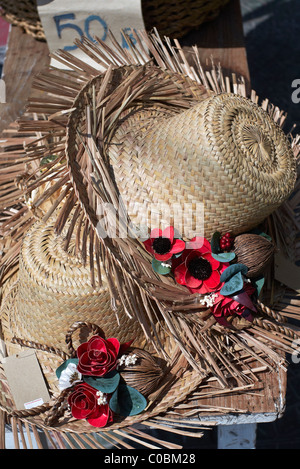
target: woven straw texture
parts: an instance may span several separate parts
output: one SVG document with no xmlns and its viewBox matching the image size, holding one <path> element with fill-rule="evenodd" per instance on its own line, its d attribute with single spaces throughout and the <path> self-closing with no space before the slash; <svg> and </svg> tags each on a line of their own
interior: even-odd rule
<svg viewBox="0 0 300 469">
<path fill-rule="evenodd" d="M 44 32 L 37 10 L 36 1 L 34 0 L 17 1 L 9 0 L 7 1 L 5 0 L 0 2 L 0 14 L 10 23 L 17 26 L 23 28 L 26 33 L 38 39 L 44 40 L 45 36 Z"/>
<path fill-rule="evenodd" d="M 204 375 L 197 370 L 193 370 L 188 367 L 185 358 L 179 356 L 177 346 L 170 338 L 166 338 L 165 347 L 170 355 L 169 364 L 162 365 L 163 374 L 161 376 L 162 381 L 159 387 L 157 381 L 155 391 L 148 394 L 148 408 L 139 415 L 124 418 L 116 415 L 112 424 L 101 430 L 107 432 L 147 420 L 175 406 L 192 393 L 203 380 Z M 40 343 L 31 342 L 33 334 L 28 333 L 30 340 L 18 340 L 15 335 L 16 330 L 13 323 L 15 317 L 18 294 L 18 279 L 15 275 L 6 285 L 3 294 L 1 313 L 2 331 L 6 345 L 8 355 L 17 354 L 28 347 L 34 348 L 54 404 L 56 399 L 59 401 L 61 395 L 57 385 L 55 370 L 67 359 L 68 355 L 58 348 L 44 346 Z M 6 411 L 33 422 L 45 429 L 61 430 L 65 432 L 86 433 L 94 433 L 96 429 L 84 421 L 75 419 L 69 415 L 60 422 L 56 421 L 47 422 L 47 411 L 52 407 L 46 404 L 30 411 L 16 409 L 4 374 L 1 380 L 0 398 L 1 405 Z M 83 327 L 79 331 L 83 331 L 83 335 L 79 334 L 77 345 L 87 339 L 88 327 Z M 51 336 L 51 329 L 56 330 L 50 322 L 47 330 Z M 129 328 L 123 324 L 125 335 L 127 335 Z M 122 336 L 120 329 L 114 333 Z M 16 313 L 22 315 L 20 308 Z M 46 303 L 43 298 L 43 307 Z M 58 328 L 62 327 L 58 323 Z M 155 400 L 155 406 L 152 405 Z"/>
<path fill-rule="evenodd" d="M 126 342 L 135 338 L 135 345 L 141 347 L 145 345 L 144 334 L 139 324 L 131 319 L 123 311 L 112 308 L 108 285 L 104 275 L 102 275 L 102 286 L 95 289 L 92 284 L 90 270 L 75 253 L 75 245 L 71 243 L 67 252 L 63 247 L 64 237 L 55 235 L 53 225 L 37 222 L 24 238 L 20 257 L 17 290 L 13 308 L 14 313 L 10 313 L 10 328 L 17 337 L 47 345 L 51 345 L 66 352 L 65 338 L 66 332 L 72 324 L 78 321 L 88 321 L 98 325 L 102 330 L 105 337 L 118 337 L 121 342 Z M 5 300 L 9 302 L 13 299 L 14 293 Z"/>
<path fill-rule="evenodd" d="M 230 0 L 180 0 L 157 0 L 153 1 L 149 0 L 142 0 L 142 9 L 146 30 L 150 31 L 153 27 L 157 28 L 161 35 L 165 35 L 171 38 L 181 38 L 190 31 L 198 27 L 205 22 L 210 21 L 217 17 L 222 9 Z"/>
<path fill-rule="evenodd" d="M 147 111 L 132 116 L 115 131 L 112 148 L 108 150 L 114 172 L 114 177 L 122 198 L 128 203 L 133 199 L 139 208 L 137 215 L 129 209 L 129 215 L 133 223 L 141 225 L 148 207 L 178 207 L 178 215 L 165 214 L 170 219 L 162 217 L 161 226 L 181 226 L 181 215 L 185 212 L 184 229 L 183 235 L 190 239 L 196 233 L 197 213 L 190 217 L 186 214 L 185 205 L 203 203 L 204 215 L 204 234 L 209 240 L 215 231 L 238 233 L 247 231 L 256 226 L 278 207 L 290 194 L 295 182 L 296 175 L 294 157 L 288 140 L 282 131 L 263 110 L 246 98 L 229 94 L 223 94 L 207 99 L 198 105 L 171 118 L 166 118 L 156 121 L 150 131 L 145 134 L 144 129 L 138 130 L 139 122 L 147 119 Z M 134 185 L 129 184 L 129 177 L 135 181 Z M 135 141 L 131 139 L 130 135 L 135 135 Z"/>
<path fill-rule="evenodd" d="M 183 110 L 170 106 L 168 111 L 160 104 L 150 108 L 146 105 L 141 109 L 138 105 L 130 107 L 130 113 L 124 113 L 112 129 L 111 144 L 105 149 L 113 171 L 113 178 L 133 224 L 140 229 L 144 226 L 166 226 L 171 225 L 184 230 L 181 234 L 189 239 L 201 231 L 209 240 L 215 231 L 240 233 L 255 227 L 287 199 L 295 184 L 296 176 L 294 155 L 287 137 L 264 110 L 246 98 L 225 93 L 209 97 L 198 86 L 198 94 L 187 78 L 183 83 L 176 74 L 170 75 L 165 73 L 160 76 L 165 86 L 169 83 L 178 87 L 178 96 L 185 100 L 190 92 L 191 109 Z M 82 138 L 78 133 L 78 129 L 84 134 L 85 118 L 85 105 L 87 96 L 91 96 L 93 87 L 98 92 L 103 81 L 103 75 L 85 87 L 76 99 L 68 130 L 68 143 L 67 150 L 72 178 L 83 203 L 92 221 L 96 218 L 97 205 L 93 206 L 93 199 L 88 194 L 91 189 L 83 188 L 89 183 L 85 180 L 86 164 L 85 154 L 79 161 L 78 152 Z M 190 209 L 197 204 L 204 209 L 204 226 L 199 226 L 199 211 Z M 147 219 L 147 214 L 151 211 L 152 220 Z M 118 86 L 112 78 L 111 87 Z M 159 214 L 158 220 L 153 219 L 155 213 Z M 182 224 L 182 214 L 184 214 L 184 228 Z"/>
<path fill-rule="evenodd" d="M 230 0 L 214 0 L 210 1 L 206 0 L 154 0 L 142 0 L 142 11 L 146 30 L 150 31 L 155 26 L 161 34 L 178 38 L 183 36 L 190 31 L 198 27 L 203 23 L 212 20 L 217 17 L 222 7 L 227 4 Z M 43 28 L 37 11 L 36 0 L 1 0 L 0 5 L 3 15 L 7 21 L 24 29 L 26 33 L 31 35 L 38 39 L 45 39 Z"/>
</svg>

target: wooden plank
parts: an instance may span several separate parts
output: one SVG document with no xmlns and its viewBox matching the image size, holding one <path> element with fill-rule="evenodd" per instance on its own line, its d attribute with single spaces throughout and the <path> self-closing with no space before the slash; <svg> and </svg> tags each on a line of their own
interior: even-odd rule
<svg viewBox="0 0 300 469">
<path fill-rule="evenodd" d="M 219 420 L 219 423 L 225 424 L 248 423 L 258 423 L 276 420 L 283 415 L 285 408 L 285 400 L 287 376 L 285 369 L 280 369 L 276 371 L 263 371 L 257 374 L 259 381 L 255 387 L 247 392 L 238 393 L 234 392 L 230 394 L 198 399 L 199 409 L 202 409 L 200 414 L 201 418 L 205 416 L 204 406 L 214 406 L 223 408 L 236 409 L 229 413 L 224 413 Z M 211 419 L 213 412 L 210 412 L 205 415 Z"/>
<path fill-rule="evenodd" d="M 49 64 L 48 47 L 46 42 L 38 41 L 27 34 L 23 33 L 22 29 L 16 26 L 12 26 L 9 36 L 7 50 L 3 67 L 2 76 L 5 83 L 6 103 L 0 103 L 0 133 L 5 129 L 21 115 L 24 109 L 29 95 L 31 91 L 32 83 L 35 75 Z"/>
<path fill-rule="evenodd" d="M 205 380 L 193 394 L 189 398 L 191 402 L 182 403 L 177 406 L 175 411 L 170 413 L 175 417 L 184 416 L 186 419 L 191 409 L 190 418 L 206 422 L 213 421 L 220 425 L 253 424 L 271 422 L 281 417 L 285 411 L 287 375 L 284 368 L 278 368 L 278 370 L 272 370 L 266 369 L 259 371 L 254 371 L 257 381 L 250 385 L 248 390 L 233 387 L 232 389 L 222 389 L 214 378 L 210 377 L 207 381 Z M 253 363 L 250 367 L 257 370 L 262 365 Z"/>
<path fill-rule="evenodd" d="M 250 76 L 244 39 L 242 18 L 240 4 L 239 0 L 231 0 L 222 10 L 220 15 L 215 19 L 200 26 L 199 29 L 192 31 L 179 41 L 185 52 L 188 54 L 194 44 L 198 46 L 202 65 L 204 69 L 210 69 L 212 57 L 216 65 L 220 63 L 224 72 L 229 74 L 234 73 L 245 78 L 247 91 L 250 91 Z M 189 61 L 193 60 L 192 54 Z"/>
</svg>

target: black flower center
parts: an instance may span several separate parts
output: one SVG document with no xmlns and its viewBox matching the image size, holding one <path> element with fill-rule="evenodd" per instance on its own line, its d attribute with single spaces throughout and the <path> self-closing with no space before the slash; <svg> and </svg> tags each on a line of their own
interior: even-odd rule
<svg viewBox="0 0 300 469">
<path fill-rule="evenodd" d="M 171 241 L 167 238 L 160 236 L 153 241 L 152 246 L 154 250 L 157 254 L 165 254 L 169 252 L 171 248 Z"/>
<path fill-rule="evenodd" d="M 205 280 L 209 278 L 211 276 L 212 272 L 212 268 L 210 263 L 206 259 L 199 257 L 200 258 L 195 258 L 190 261 L 188 265 L 188 270 L 193 277 L 199 280 Z"/>
</svg>

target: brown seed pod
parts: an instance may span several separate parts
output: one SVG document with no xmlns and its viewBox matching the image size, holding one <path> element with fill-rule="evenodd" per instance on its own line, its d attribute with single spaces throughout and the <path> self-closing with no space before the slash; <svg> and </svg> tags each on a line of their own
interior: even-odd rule
<svg viewBox="0 0 300 469">
<path fill-rule="evenodd" d="M 136 355 L 137 359 L 135 363 L 127 366 L 122 365 L 118 368 L 121 376 L 127 385 L 134 388 L 146 397 L 158 389 L 159 383 L 164 375 L 165 371 L 161 360 L 153 356 L 144 350 L 136 348 L 131 348 L 125 355 Z"/>
<path fill-rule="evenodd" d="M 253 278 L 258 276 L 263 273 L 263 272 L 272 259 L 275 251 L 275 247 L 273 243 L 269 241 L 263 236 L 249 233 L 236 236 L 234 241 L 233 250 L 236 254 L 237 262 L 246 265 L 248 268 L 247 277 Z"/>
</svg>

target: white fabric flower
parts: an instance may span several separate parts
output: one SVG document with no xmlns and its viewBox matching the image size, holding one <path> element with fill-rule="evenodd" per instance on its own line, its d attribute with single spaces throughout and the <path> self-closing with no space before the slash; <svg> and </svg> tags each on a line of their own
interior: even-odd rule
<svg viewBox="0 0 300 469">
<path fill-rule="evenodd" d="M 80 372 L 78 372 L 77 367 L 75 363 L 69 363 L 67 367 L 62 371 L 59 379 L 58 386 L 61 391 L 72 386 L 74 384 L 80 381 L 82 376 Z"/>
</svg>

